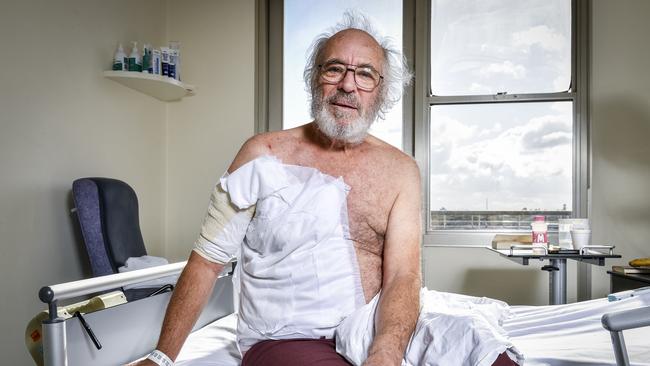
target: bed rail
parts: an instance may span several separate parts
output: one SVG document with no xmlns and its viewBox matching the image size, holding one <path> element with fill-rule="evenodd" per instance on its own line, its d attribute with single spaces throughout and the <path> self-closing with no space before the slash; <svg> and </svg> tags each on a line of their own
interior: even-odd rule
<svg viewBox="0 0 650 366">
<path fill-rule="evenodd" d="M 48 305 L 51 320 L 56 317 L 56 307 L 58 301 L 77 297 L 87 295 L 91 293 L 104 291 L 168 276 L 180 274 L 188 261 L 176 263 L 133 271 L 97 277 L 43 287 L 39 290 L 39 299 Z"/>
<path fill-rule="evenodd" d="M 102 347 L 96 347 L 96 343 L 88 335 L 79 317 L 65 319 L 57 317 L 57 303 L 62 300 L 83 296 L 155 279 L 178 274 L 182 271 L 187 262 L 180 262 L 167 265 L 47 286 L 40 289 L 39 294 L 40 300 L 48 304 L 49 318 L 42 322 L 43 356 L 45 366 L 90 365 L 117 365 L 139 358 L 151 351 L 158 337 L 167 305 L 171 294 L 165 293 L 83 315 L 85 320 L 91 326 L 95 334 L 101 341 Z M 192 330 L 195 330 L 234 311 L 232 281 L 228 279 L 220 279 L 217 283 L 209 300 Z M 234 265 L 225 267 L 219 278 L 230 277 Z"/>
<path fill-rule="evenodd" d="M 629 366 L 630 362 L 627 352 L 623 335 L 623 330 L 633 329 L 648 326 L 650 326 L 650 306 L 639 308 L 615 312 L 604 314 L 601 319 L 603 327 L 610 332 L 616 360 L 617 366 Z"/>
</svg>

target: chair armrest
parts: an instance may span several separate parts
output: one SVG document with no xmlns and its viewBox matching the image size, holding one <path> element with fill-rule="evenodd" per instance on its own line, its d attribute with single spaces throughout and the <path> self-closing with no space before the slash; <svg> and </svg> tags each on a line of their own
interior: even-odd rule
<svg viewBox="0 0 650 366">
<path fill-rule="evenodd" d="M 645 307 L 609 313 L 602 315 L 601 321 L 604 328 L 611 332 L 614 331 L 620 331 L 642 327 L 650 326 L 650 306 L 645 306 Z"/>
</svg>

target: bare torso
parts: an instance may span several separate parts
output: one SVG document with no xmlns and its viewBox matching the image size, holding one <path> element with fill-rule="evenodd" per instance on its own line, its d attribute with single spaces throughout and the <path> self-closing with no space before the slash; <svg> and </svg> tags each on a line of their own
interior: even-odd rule
<svg viewBox="0 0 650 366">
<path fill-rule="evenodd" d="M 408 158 L 399 150 L 373 137 L 368 137 L 364 143 L 349 150 L 329 149 L 313 140 L 309 127 L 295 129 L 258 136 L 255 143 L 262 145 L 258 151 L 269 153 L 279 158 L 286 164 L 313 167 L 326 174 L 336 177 L 342 177 L 351 188 L 348 197 L 348 214 L 351 238 L 355 247 L 366 303 L 382 288 L 382 271 L 384 240 L 391 208 L 398 194 L 397 185 L 394 181 L 398 175 L 400 167 Z"/>
</svg>

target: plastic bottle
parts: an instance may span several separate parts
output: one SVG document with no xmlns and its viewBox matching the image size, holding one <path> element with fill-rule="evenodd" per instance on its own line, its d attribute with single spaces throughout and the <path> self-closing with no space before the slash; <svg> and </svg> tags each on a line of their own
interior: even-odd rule
<svg viewBox="0 0 650 366">
<path fill-rule="evenodd" d="M 180 42 L 176 41 L 170 41 L 169 44 L 170 59 L 169 66 L 169 76 L 175 79 L 180 81 Z"/>
<path fill-rule="evenodd" d="M 167 47 L 161 47 L 161 71 L 163 76 L 170 76 L 169 73 L 170 51 L 171 50 Z"/>
<path fill-rule="evenodd" d="M 137 42 L 133 41 L 135 42 L 132 42 L 133 46 L 131 54 L 129 55 L 128 62 L 128 70 L 131 71 L 141 72 L 142 70 L 142 62 L 140 54 L 137 48 Z"/>
<path fill-rule="evenodd" d="M 116 52 L 115 52 L 112 70 L 121 71 L 125 71 L 127 70 L 128 60 L 121 43 L 119 43 Z"/>
<path fill-rule="evenodd" d="M 538 215 L 534 217 L 532 224 L 531 222 L 532 232 L 532 245 L 533 253 L 538 254 L 546 254 L 548 247 L 548 225 L 545 221 L 545 217 L 542 215 Z M 545 250 L 541 248 L 547 249 Z"/>
<path fill-rule="evenodd" d="M 148 44 L 144 44 L 143 46 L 142 63 L 142 70 L 140 70 L 144 73 L 153 73 L 152 62 L 151 46 Z"/>
</svg>

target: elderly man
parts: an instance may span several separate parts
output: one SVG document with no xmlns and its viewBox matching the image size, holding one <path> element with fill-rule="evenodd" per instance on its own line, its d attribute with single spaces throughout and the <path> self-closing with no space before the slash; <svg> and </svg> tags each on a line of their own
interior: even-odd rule
<svg viewBox="0 0 650 366">
<path fill-rule="evenodd" d="M 381 292 L 376 332 L 365 365 L 399 365 L 418 317 L 420 280 L 420 183 L 419 170 L 412 158 L 366 132 L 378 115 L 396 101 L 406 80 L 400 77 L 404 66 L 396 52 L 382 45 L 366 31 L 356 28 L 368 28 L 366 20 L 349 18 L 335 33 L 316 40 L 305 75 L 311 91 L 313 122 L 294 129 L 257 135 L 244 144 L 213 194 L 201 235 L 180 278 L 168 308 L 154 358 L 175 358 L 205 303 L 224 264 L 237 256 L 239 261 L 241 287 L 238 338 L 244 365 L 348 365 L 347 361 L 336 353 L 333 341 L 335 328 L 346 316 Z M 141 364 L 154 364 L 148 359 Z"/>
<path fill-rule="evenodd" d="M 298 128 L 255 136 L 244 144 L 211 196 L 211 203 L 199 238 L 178 283 L 168 307 L 157 349 L 143 364 L 169 365 L 177 356 L 225 264 L 237 258 L 240 297 L 237 332 L 243 365 L 349 365 L 348 361 L 336 352 L 335 331 L 341 322 L 378 296 L 372 342 L 364 353 L 365 365 L 400 365 L 419 315 L 421 214 L 419 169 L 411 157 L 366 133 L 374 120 L 396 102 L 410 78 L 402 58 L 371 30 L 365 19 L 348 15 L 345 22 L 331 33 L 316 40 L 304 75 L 311 92 L 311 110 L 314 121 Z"/>
</svg>

